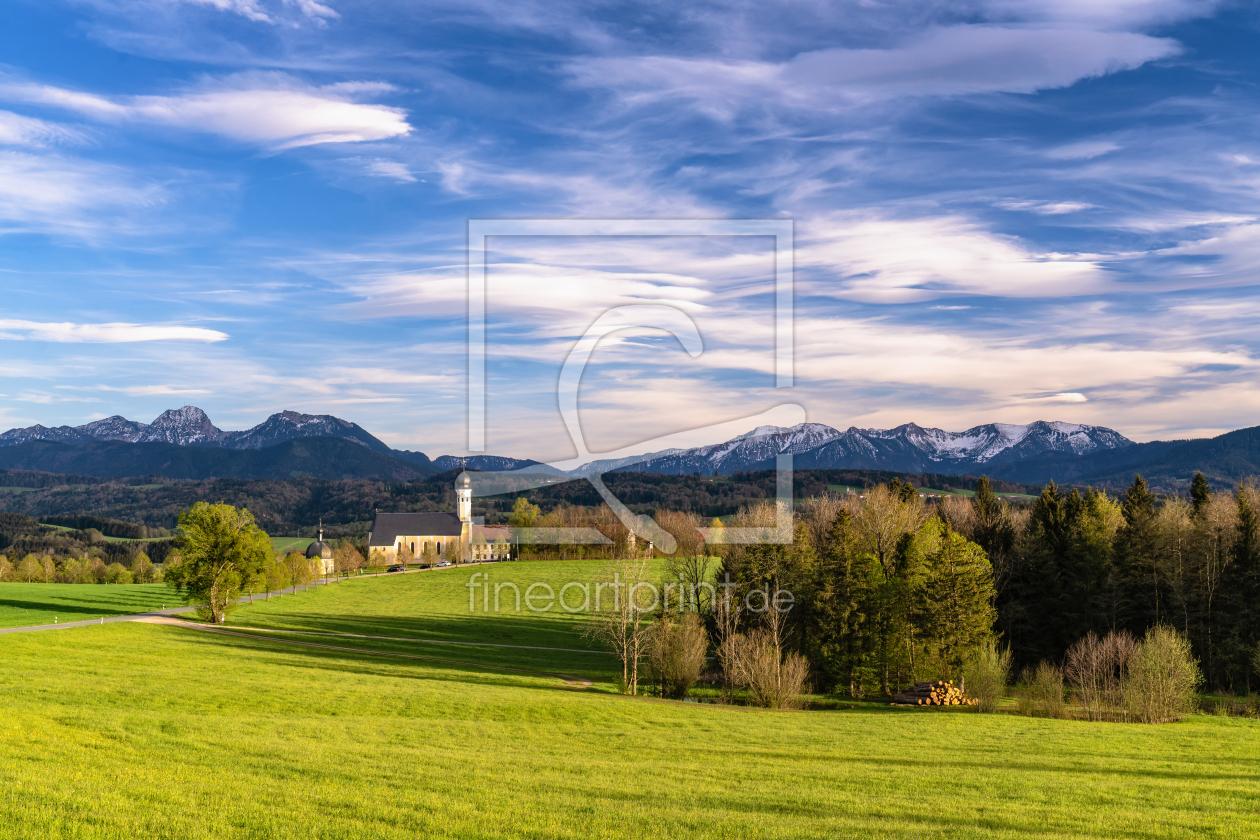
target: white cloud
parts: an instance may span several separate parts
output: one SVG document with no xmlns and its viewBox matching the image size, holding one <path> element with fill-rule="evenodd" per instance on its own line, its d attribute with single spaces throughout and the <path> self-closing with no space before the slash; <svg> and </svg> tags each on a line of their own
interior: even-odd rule
<svg viewBox="0 0 1260 840">
<path fill-rule="evenodd" d="M 388 178 L 403 183 L 414 183 L 419 180 L 410 170 L 406 164 L 399 161 L 376 158 L 368 159 L 355 157 L 345 159 L 346 162 L 358 167 L 362 167 L 369 175 Z"/>
<path fill-rule="evenodd" d="M 357 98 L 392 88 L 378 83 L 351 83 L 312 88 L 283 73 L 247 73 L 211 81 L 176 95 L 110 97 L 47 85 L 10 81 L 0 84 L 0 97 L 67 109 L 99 122 L 158 125 L 219 135 L 234 141 L 276 150 L 326 143 L 376 141 L 410 133 L 405 110 L 389 106 L 353 101 Z"/>
<path fill-rule="evenodd" d="M 691 99 L 699 109 L 718 117 L 729 117 L 747 102 L 792 104 L 811 109 L 831 110 L 840 106 L 899 97 L 950 96 L 991 93 L 1028 93 L 1070 86 L 1079 81 L 1139 67 L 1148 62 L 1177 54 L 1181 48 L 1174 40 L 1130 32 L 966 25 L 936 28 L 912 37 L 900 46 L 886 49 L 837 48 L 805 52 L 784 63 L 667 57 L 591 58 L 574 62 L 570 69 L 578 85 L 615 88 L 630 105 L 672 98 Z"/>
<path fill-rule="evenodd" d="M 892 96 L 955 95 L 992 92 L 1026 93 L 1069 86 L 1080 80 L 1135 68 L 1149 61 L 1174 55 L 1181 50 L 1175 41 L 1133 33 L 1080 30 L 1024 29 L 989 26 L 956 26 L 931 31 L 896 49 L 834 49 L 801 54 L 784 69 L 783 81 L 836 88 L 856 98 L 873 99 Z"/>
<path fill-rule="evenodd" d="M 77 132 L 60 125 L 6 111 L 0 110 L 0 144 L 7 145 L 42 147 L 60 142 L 81 140 L 81 135 Z"/>
<path fill-rule="evenodd" d="M 804 288 L 823 294 L 869 302 L 902 303 L 961 293 L 1016 297 L 1056 297 L 1101 293 L 1111 286 L 1105 272 L 1092 257 L 1037 252 L 1015 237 L 998 235 L 963 217 L 892 219 L 866 213 L 837 214 L 807 225 L 795 251 L 797 268 L 813 269 L 807 277 L 833 276 L 835 280 L 816 279 L 804 281 Z"/>
<path fill-rule="evenodd" d="M 236 14 L 256 22 L 277 24 L 281 22 L 282 16 L 274 11 L 269 13 L 263 0 L 170 0 L 194 5 L 209 6 L 221 11 Z M 283 6 L 295 8 L 304 16 L 322 24 L 328 19 L 335 19 L 341 17 L 335 10 L 314 0 L 284 0 Z"/>
<path fill-rule="evenodd" d="M 986 4 L 990 14 L 997 16 L 1006 15 L 1019 20 L 1077 24 L 1107 28 L 1153 26 L 1208 15 L 1222 4 L 1222 0 L 989 0 Z"/>
<path fill-rule="evenodd" d="M 185 396 L 204 395 L 212 393 L 210 390 L 181 388 L 167 385 L 157 385 L 114 387 L 101 385 L 94 388 L 97 390 L 120 393 L 134 397 L 157 396 Z M 61 387 L 72 387 L 70 386 L 57 386 Z"/>
<path fill-rule="evenodd" d="M 1093 208 L 1095 205 L 1079 202 L 1064 201 L 1060 202 L 1025 200 L 1000 201 L 997 206 L 1004 209 L 1030 212 L 1040 215 L 1060 215 Z"/>
<path fill-rule="evenodd" d="M 1084 394 L 1071 392 L 1061 393 L 1038 397 L 1026 397 L 1022 399 L 1023 402 L 1036 403 L 1081 403 L 1088 402 L 1088 398 Z"/>
<path fill-rule="evenodd" d="M 126 225 L 128 212 L 160 205 L 168 201 L 167 189 L 161 185 L 139 182 L 131 172 L 117 167 L 55 155 L 0 151 L 0 229 L 11 231 L 50 230 L 81 235 L 89 235 L 103 228 L 116 228 Z"/>
<path fill-rule="evenodd" d="M 1046 157 L 1057 160 L 1087 160 L 1104 155 L 1121 148 L 1119 144 L 1110 141 L 1090 140 L 1067 144 L 1055 147 L 1045 152 Z"/>
<path fill-rule="evenodd" d="M 148 325 L 124 323 L 77 324 L 68 322 L 56 323 L 9 319 L 0 319 L 0 337 L 62 343 L 109 343 L 171 341 L 212 343 L 229 339 L 228 335 L 218 331 L 202 328 L 173 325 Z"/>
</svg>

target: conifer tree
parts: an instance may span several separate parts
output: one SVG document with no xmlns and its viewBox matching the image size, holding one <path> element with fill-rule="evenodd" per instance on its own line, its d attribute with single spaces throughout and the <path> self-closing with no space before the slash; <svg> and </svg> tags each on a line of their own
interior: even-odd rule
<svg viewBox="0 0 1260 840">
<path fill-rule="evenodd" d="M 991 636 L 996 614 L 992 606 L 993 590 L 991 566 L 981 547 L 943 525 L 938 548 L 928 559 L 927 573 L 918 598 L 924 640 L 939 656 L 949 669 L 950 676 L 956 673 L 972 650 Z"/>
<path fill-rule="evenodd" d="M 819 625 L 818 642 L 811 654 L 830 682 L 839 688 L 846 688 L 851 696 L 860 698 L 875 685 L 877 677 L 875 658 L 878 645 L 876 617 L 879 606 L 875 597 L 884 577 L 882 567 L 874 553 L 859 551 L 851 514 L 840 509 L 819 551 L 819 566 L 822 579 L 815 611 Z"/>
<path fill-rule="evenodd" d="M 1193 513 L 1196 517 L 1200 516 L 1211 498 L 1211 494 L 1209 486 L 1205 476 L 1201 471 L 1197 471 L 1192 480 L 1190 490 L 1190 496 L 1192 505 Z"/>
<path fill-rule="evenodd" d="M 1115 586 L 1117 594 L 1115 617 L 1118 626 L 1128 629 L 1138 636 L 1143 635 L 1147 629 L 1160 623 L 1164 618 L 1165 611 L 1159 578 L 1159 544 L 1155 519 L 1156 509 L 1156 498 L 1143 478 L 1137 475 L 1125 494 L 1122 504 L 1124 523 L 1116 537 Z"/>
</svg>

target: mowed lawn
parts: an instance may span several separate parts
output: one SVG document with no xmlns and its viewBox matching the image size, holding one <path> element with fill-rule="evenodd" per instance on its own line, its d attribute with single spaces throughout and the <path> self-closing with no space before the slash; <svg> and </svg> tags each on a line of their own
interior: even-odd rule
<svg viewBox="0 0 1260 840">
<path fill-rule="evenodd" d="M 0 582 L 0 628 L 52 624 L 55 618 L 62 623 L 102 617 L 139 613 L 161 608 L 179 606 L 181 602 L 169 587 L 161 584 L 113 585 L 86 584 L 22 583 Z"/>
<path fill-rule="evenodd" d="M 1122 838 L 1254 837 L 1260 828 L 1260 725 L 1253 721 L 1199 716 L 1170 726 L 1119 725 L 917 710 L 861 710 L 789 713 L 623 698 L 601 690 L 572 689 L 558 677 L 292 645 L 284 640 L 317 641 L 309 632 L 242 637 L 145 624 L 112 624 L 0 637 L 0 837 L 7 838 L 543 838 L 1056 837 Z M 462 620 L 474 642 L 567 641 L 550 647 L 580 647 L 581 618 L 564 615 L 468 615 L 467 568 L 352 581 L 240 609 L 228 624 L 305 630 L 414 629 L 414 638 L 457 632 Z M 580 576 L 579 564 L 519 564 L 488 567 L 494 577 Z M 455 659 L 512 650 L 382 641 L 376 651 L 406 653 L 442 648 Z M 542 651 L 567 673 L 600 654 Z M 372 649 L 367 641 L 326 636 L 320 643 Z"/>
</svg>

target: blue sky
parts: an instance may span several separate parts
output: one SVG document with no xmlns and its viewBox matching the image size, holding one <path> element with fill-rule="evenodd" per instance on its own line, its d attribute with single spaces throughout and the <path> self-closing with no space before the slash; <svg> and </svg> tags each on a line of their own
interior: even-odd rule
<svg viewBox="0 0 1260 840">
<path fill-rule="evenodd" d="M 698 359 L 652 331 L 623 331 L 602 342 L 583 378 L 582 417 L 591 450 L 613 450 L 661 435 L 751 416 L 790 399 L 829 426 L 889 427 L 910 421 L 957 431 L 979 423 L 1060 420 L 1110 426 L 1137 440 L 1207 435 L 1259 423 L 1260 272 L 1260 13 L 1253 4 L 1186 0 L 1024 0 L 738 3 L 400 2 L 329 0 L 10 0 L 0 19 L 0 426 L 77 424 L 116 413 L 147 422 L 165 408 L 198 404 L 223 428 L 247 428 L 282 408 L 345 416 L 397 447 L 456 454 L 465 445 L 465 240 L 469 218 L 793 218 L 796 227 L 796 388 L 773 388 L 772 241 L 753 238 L 504 238 L 491 241 L 488 294 L 489 452 L 553 459 L 573 454 L 556 409 L 556 373 L 576 338 L 609 306 L 666 302 L 692 316 L 706 343 Z M 711 443 L 711 430 L 679 442 Z"/>
</svg>

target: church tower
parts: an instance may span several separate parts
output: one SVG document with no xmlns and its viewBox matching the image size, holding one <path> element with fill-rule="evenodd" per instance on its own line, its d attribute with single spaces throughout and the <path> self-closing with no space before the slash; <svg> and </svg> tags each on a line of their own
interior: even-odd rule
<svg viewBox="0 0 1260 840">
<path fill-rule="evenodd" d="M 457 512 L 461 525 L 461 555 L 467 560 L 472 539 L 472 517 L 471 512 L 472 496 L 471 477 L 466 471 L 460 474 L 456 480 Z"/>
</svg>

